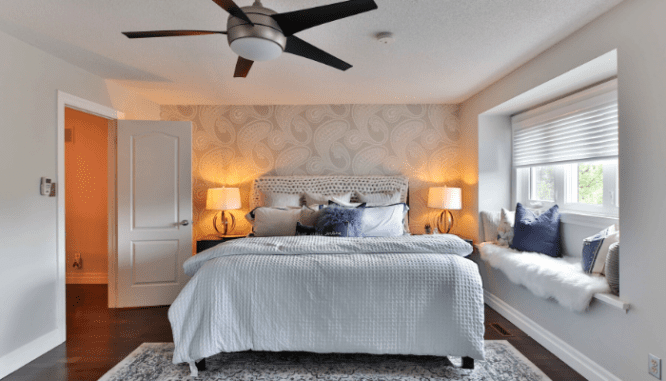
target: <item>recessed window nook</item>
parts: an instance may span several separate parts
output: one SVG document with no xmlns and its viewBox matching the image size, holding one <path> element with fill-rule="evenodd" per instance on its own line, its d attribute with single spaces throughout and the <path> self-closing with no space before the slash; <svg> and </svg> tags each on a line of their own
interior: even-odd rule
<svg viewBox="0 0 666 381">
<path fill-rule="evenodd" d="M 607 94 L 609 88 L 613 87 L 617 98 L 617 51 L 614 50 L 528 91 L 479 115 L 478 131 L 479 163 L 479 211 L 498 211 L 501 207 L 513 211 L 517 202 L 532 208 L 547 208 L 557 203 L 562 210 L 561 225 L 562 243 L 564 254 L 570 257 L 581 257 L 583 239 L 596 233 L 607 226 L 620 223 L 617 166 L 617 154 L 594 156 L 594 160 L 588 163 L 580 158 L 559 158 L 560 165 L 548 180 L 553 188 L 541 193 L 547 197 L 537 197 L 534 167 L 524 165 L 516 167 L 513 148 L 514 134 L 512 119 L 522 121 L 534 116 L 535 112 L 543 112 L 551 104 L 562 106 L 562 100 L 576 93 L 598 95 L 598 88 L 603 88 Z M 593 300 L 617 310 L 628 311 L 630 305 L 620 297 L 611 294 L 601 293 L 594 295 Z M 579 191 L 582 187 L 577 182 L 585 175 L 589 181 L 588 171 L 595 173 L 593 190 L 582 195 Z M 543 151 L 538 148 L 530 151 L 534 146 L 527 145 L 525 152 L 538 154 Z M 596 136 L 603 135 L 601 130 Z"/>
</svg>

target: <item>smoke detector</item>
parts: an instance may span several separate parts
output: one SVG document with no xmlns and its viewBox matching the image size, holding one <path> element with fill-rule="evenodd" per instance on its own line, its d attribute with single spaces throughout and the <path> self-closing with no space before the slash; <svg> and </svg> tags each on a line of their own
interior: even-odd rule
<svg viewBox="0 0 666 381">
<path fill-rule="evenodd" d="M 378 34 L 377 33 L 376 39 L 382 44 L 391 44 L 395 42 L 395 39 L 392 32 L 383 32 Z"/>
</svg>

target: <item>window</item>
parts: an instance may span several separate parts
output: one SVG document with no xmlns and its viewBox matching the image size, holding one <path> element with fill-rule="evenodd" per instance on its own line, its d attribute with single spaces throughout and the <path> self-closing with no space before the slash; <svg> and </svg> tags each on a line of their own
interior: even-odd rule
<svg viewBox="0 0 666 381">
<path fill-rule="evenodd" d="M 514 184 L 515 198 L 526 205 L 534 207 L 548 207 L 557 203 L 562 210 L 617 217 L 619 208 L 618 163 L 618 121 L 616 79 L 573 95 L 539 108 L 513 117 L 513 161 L 516 177 Z"/>
<path fill-rule="evenodd" d="M 558 169 L 554 166 L 534 166 L 530 168 L 530 199 L 536 201 L 546 201 L 555 202 L 555 171 Z"/>
</svg>

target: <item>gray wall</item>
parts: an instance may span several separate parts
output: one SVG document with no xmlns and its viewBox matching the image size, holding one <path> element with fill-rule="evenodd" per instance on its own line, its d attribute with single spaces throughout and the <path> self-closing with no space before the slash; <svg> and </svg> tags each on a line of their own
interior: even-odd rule
<svg viewBox="0 0 666 381">
<path fill-rule="evenodd" d="M 461 115 L 462 131 L 477 130 L 479 114 L 616 48 L 618 59 L 620 137 L 619 158 L 621 204 L 620 209 L 621 243 L 621 298 L 633 306 L 627 315 L 602 305 L 593 306 L 592 311 L 582 314 L 570 313 L 553 303 L 536 298 L 522 288 L 511 284 L 500 273 L 484 271 L 484 287 L 516 309 L 622 379 L 636 381 L 653 379 L 647 372 L 647 357 L 650 353 L 666 358 L 666 329 L 662 321 L 666 313 L 666 278 L 663 274 L 666 267 L 666 256 L 661 253 L 666 222 L 663 216 L 665 206 L 666 172 L 662 169 L 666 159 L 666 152 L 663 148 L 666 137 L 666 71 L 663 66 L 666 61 L 666 2 L 659 0 L 627 0 L 501 80 L 462 104 Z"/>
<path fill-rule="evenodd" d="M 128 117 L 159 119 L 159 106 L 127 92 L 114 83 L 110 86 L 102 79 L 22 42 L 0 31 L 0 48 L 2 55 L 0 63 L 0 171 L 4 183 L 0 191 L 0 327 L 0 364 L 12 351 L 14 356 L 26 351 L 19 349 L 34 340 L 53 332 L 56 328 L 56 199 L 38 195 L 40 176 L 56 179 L 56 95 L 58 90 L 122 111 L 128 108 Z"/>
<path fill-rule="evenodd" d="M 503 208 L 513 210 L 511 199 L 512 163 L 512 133 L 510 116 L 496 116 L 480 115 L 478 126 L 478 164 L 479 168 L 478 203 L 479 210 L 497 211 Z"/>
</svg>

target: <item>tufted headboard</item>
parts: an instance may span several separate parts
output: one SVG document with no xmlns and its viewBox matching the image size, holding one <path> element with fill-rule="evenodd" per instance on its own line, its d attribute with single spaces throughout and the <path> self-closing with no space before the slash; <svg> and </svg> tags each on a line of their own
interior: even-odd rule
<svg viewBox="0 0 666 381">
<path fill-rule="evenodd" d="M 407 202 L 408 192 L 408 178 L 404 176 L 265 176 L 254 180 L 250 196 L 250 210 L 263 205 L 263 194 L 267 192 L 286 193 L 301 193 L 305 191 L 327 195 L 344 193 L 356 191 L 363 193 L 391 192 L 400 191 L 401 197 L 401 202 Z M 354 193 L 352 197 L 352 202 L 356 202 Z"/>
</svg>

